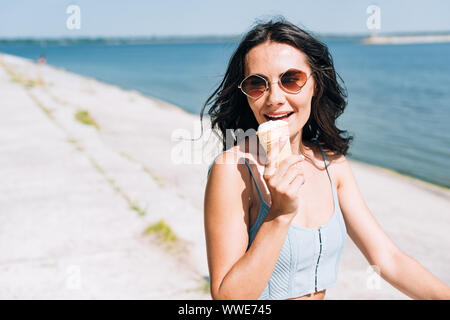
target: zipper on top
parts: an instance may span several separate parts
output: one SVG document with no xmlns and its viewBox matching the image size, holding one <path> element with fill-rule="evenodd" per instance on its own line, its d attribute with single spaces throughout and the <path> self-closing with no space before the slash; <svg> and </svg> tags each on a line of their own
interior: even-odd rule
<svg viewBox="0 0 450 320">
<path fill-rule="evenodd" d="M 317 271 L 321 255 L 322 249 L 321 232 L 320 227 L 318 230 L 319 234 L 319 238 L 320 248 L 318 258 L 316 265 L 315 272 L 315 292 L 319 292 L 317 290 Z"/>
</svg>

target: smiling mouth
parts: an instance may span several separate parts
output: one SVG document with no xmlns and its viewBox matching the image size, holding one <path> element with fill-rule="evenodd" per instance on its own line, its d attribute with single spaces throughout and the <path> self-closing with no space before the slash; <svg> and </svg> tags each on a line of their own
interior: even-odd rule
<svg viewBox="0 0 450 320">
<path fill-rule="evenodd" d="M 289 118 L 294 112 L 292 112 L 283 117 L 272 117 L 265 115 L 264 116 L 266 120 L 270 121 L 273 120 L 271 121 L 278 120 L 285 120 Z"/>
</svg>

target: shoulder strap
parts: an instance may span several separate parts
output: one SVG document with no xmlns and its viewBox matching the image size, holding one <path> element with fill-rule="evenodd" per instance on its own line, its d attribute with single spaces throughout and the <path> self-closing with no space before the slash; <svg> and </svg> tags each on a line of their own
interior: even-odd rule
<svg viewBox="0 0 450 320">
<path fill-rule="evenodd" d="M 317 141 L 317 145 L 318 145 L 323 155 L 324 160 L 326 167 L 327 172 L 330 180 L 333 186 L 334 186 L 334 183 L 331 175 L 329 169 L 329 163 L 327 159 L 326 155 L 319 141 Z"/>
</svg>

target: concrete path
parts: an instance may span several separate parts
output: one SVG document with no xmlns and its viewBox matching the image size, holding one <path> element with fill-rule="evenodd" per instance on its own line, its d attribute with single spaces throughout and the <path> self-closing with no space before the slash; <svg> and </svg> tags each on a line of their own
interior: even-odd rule
<svg viewBox="0 0 450 320">
<path fill-rule="evenodd" d="M 24 80 L 10 81 L 14 75 L 36 80 L 30 72 L 34 67 L 19 59 L 4 56 L 0 74 L 0 86 L 2 94 L 0 125 L 0 228 L 0 298 L 37 299 L 81 299 L 209 299 L 205 278 L 207 271 L 196 263 L 201 248 L 192 254 L 193 242 L 198 233 L 191 230 L 194 222 L 201 226 L 202 214 L 185 200 L 161 188 L 144 165 L 123 151 L 116 150 L 102 141 L 108 133 L 109 128 L 100 120 L 101 130 L 79 123 L 74 116 L 78 108 L 91 109 L 95 101 L 106 109 L 115 107 L 96 98 L 89 102 L 83 100 L 83 91 L 76 88 L 79 83 L 90 82 L 76 76 L 59 84 L 72 94 L 66 94 L 52 84 L 27 86 Z M 170 250 L 153 235 L 144 235 L 143 230 L 163 218 L 180 239 Z M 131 125 L 124 120 L 118 119 L 117 126 L 110 129 L 116 133 L 121 131 L 120 125 Z M 43 67 L 43 77 L 52 72 L 48 67 Z M 148 153 L 152 153 L 152 143 L 147 143 Z M 106 91 L 104 98 L 114 99 Z M 120 92 L 127 100 L 130 94 Z M 118 90 L 110 86 L 111 93 Z M 84 95 L 93 95 L 85 91 Z"/>
</svg>

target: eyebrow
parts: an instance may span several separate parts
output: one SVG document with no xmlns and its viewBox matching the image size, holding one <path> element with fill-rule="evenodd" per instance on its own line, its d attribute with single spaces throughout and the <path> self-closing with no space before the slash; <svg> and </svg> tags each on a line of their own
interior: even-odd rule
<svg viewBox="0 0 450 320">
<path fill-rule="evenodd" d="M 301 69 L 292 67 L 287 69 L 286 70 L 278 75 L 278 77 L 280 77 L 289 70 L 293 69 L 301 71 L 306 73 L 307 75 L 307 72 Z M 264 77 L 265 79 L 269 78 L 265 75 L 260 73 L 250 73 L 249 76 L 252 75 L 258 75 Z"/>
<path fill-rule="evenodd" d="M 258 75 L 263 77 L 267 79 L 267 76 L 263 74 L 259 73 L 251 73 L 248 75 Z M 287 71 L 284 72 L 279 74 L 278 77 L 279 77 L 284 73 Z"/>
</svg>

